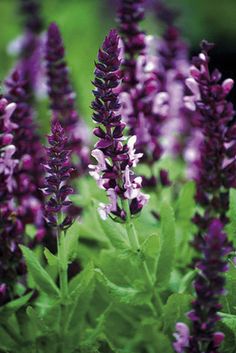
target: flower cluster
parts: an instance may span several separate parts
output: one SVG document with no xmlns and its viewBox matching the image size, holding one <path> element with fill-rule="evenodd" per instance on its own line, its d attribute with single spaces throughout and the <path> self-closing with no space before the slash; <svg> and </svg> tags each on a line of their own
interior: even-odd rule
<svg viewBox="0 0 236 353">
<path fill-rule="evenodd" d="M 196 295 L 196 299 L 192 303 L 192 310 L 187 314 L 192 322 L 192 330 L 190 336 L 188 327 L 182 323 L 178 323 L 176 328 L 178 332 L 175 336 L 177 340 L 174 344 L 175 351 L 178 353 L 186 352 L 187 353 L 197 353 L 201 352 L 210 353 L 218 353 L 220 345 L 224 338 L 223 333 L 215 331 L 215 325 L 220 318 L 217 312 L 221 309 L 220 301 L 220 297 L 224 292 L 225 280 L 223 274 L 227 271 L 228 267 L 226 257 L 232 250 L 232 247 L 228 240 L 226 235 L 223 231 L 223 224 L 215 218 L 210 225 L 208 233 L 204 236 L 198 234 L 193 241 L 193 245 L 199 254 L 199 257 L 195 259 L 195 266 L 199 271 L 194 282 L 194 287 Z"/>
<path fill-rule="evenodd" d="M 22 15 L 24 24 L 24 28 L 28 30 L 28 31 L 36 34 L 39 33 L 43 30 L 43 21 L 44 23 L 41 13 L 41 5 L 39 0 L 19 0 L 19 9 Z"/>
<path fill-rule="evenodd" d="M 123 90 L 128 91 L 132 88 L 137 84 L 136 72 L 136 68 L 137 62 L 136 63 L 137 56 L 141 54 L 145 48 L 145 35 L 143 31 L 139 28 L 139 24 L 144 18 L 144 0 L 122 0 L 118 13 L 119 32 L 121 36 L 123 42 L 124 48 L 124 58 L 122 72 L 123 70 Z"/>
<path fill-rule="evenodd" d="M 39 34 L 43 31 L 44 22 L 41 13 L 41 5 L 39 0 L 19 0 L 19 11 L 22 16 L 22 20 L 24 31 L 23 35 L 19 38 L 18 37 L 11 47 L 14 49 L 10 51 L 17 52 L 20 56 L 20 60 L 18 64 L 20 70 L 23 76 L 27 81 L 27 88 L 28 98 L 32 100 L 34 98 L 34 94 L 41 96 L 42 94 L 42 61 L 43 45 L 43 41 Z"/>
<path fill-rule="evenodd" d="M 209 67 L 209 52 L 214 46 L 204 40 L 201 45 L 202 51 L 199 55 L 193 59 L 193 65 L 190 70 L 191 77 L 187 79 L 186 83 L 193 95 L 185 97 L 185 103 L 188 108 L 199 113 L 197 121 L 195 123 L 203 134 L 204 138 L 200 146 L 200 158 L 198 162 L 199 171 L 196 179 L 197 189 L 196 200 L 204 209 L 204 215 L 197 214 L 194 219 L 196 224 L 202 229 L 206 229 L 212 218 L 219 217 L 223 223 L 227 222 L 226 214 L 228 207 L 228 188 L 236 186 L 235 169 L 236 165 L 235 156 L 236 147 L 235 140 L 235 125 L 233 122 L 233 106 L 226 98 L 233 86 L 233 80 L 228 79 L 220 83 L 221 77 L 221 73 L 217 70 L 210 72 Z"/>
<path fill-rule="evenodd" d="M 70 163 L 70 153 L 72 152 L 67 149 L 67 137 L 64 130 L 56 118 L 52 122 L 51 133 L 48 137 L 48 141 L 50 145 L 47 149 L 47 161 L 44 166 L 47 173 L 48 174 L 45 179 L 45 184 L 43 190 L 44 194 L 49 197 L 49 198 L 45 205 L 45 216 L 49 226 L 56 227 L 62 230 L 65 230 L 70 227 L 73 221 L 72 217 L 64 214 L 72 203 L 67 197 L 73 193 L 73 189 L 67 184 L 73 170 Z"/>
<path fill-rule="evenodd" d="M 16 187 L 16 184 L 14 178 L 14 172 L 19 162 L 15 157 L 16 149 L 13 143 L 13 135 L 14 131 L 17 127 L 17 125 L 11 121 L 11 117 L 16 107 L 15 103 L 10 103 L 4 98 L 0 98 L 0 197 L 1 201 L 0 208 L 0 305 L 4 304 L 12 298 L 13 293 L 13 289 L 16 284 L 18 276 L 24 273 L 25 269 L 21 252 L 19 248 L 19 244 L 22 243 L 23 226 L 21 222 L 18 218 L 17 211 L 14 206 L 13 199 L 13 193 Z"/>
<path fill-rule="evenodd" d="M 42 202 L 43 202 L 42 195 L 38 189 L 42 186 L 43 171 L 42 164 L 44 157 L 44 153 L 39 136 L 37 133 L 32 109 L 28 103 L 27 86 L 27 80 L 24 79 L 19 71 L 14 71 L 11 76 L 6 82 L 7 90 L 8 88 L 7 99 L 11 102 L 15 102 L 16 108 L 11 117 L 13 123 L 17 124 L 17 129 L 14 130 L 13 143 L 16 147 L 15 156 L 19 161 L 14 173 L 15 182 L 17 186 L 14 191 L 14 197 L 15 201 L 18 206 L 18 210 L 21 220 L 24 225 L 29 224 L 35 224 L 37 228 L 36 238 L 41 239 L 44 235 L 44 224 Z"/>
<path fill-rule="evenodd" d="M 49 27 L 47 34 L 46 51 L 46 57 L 47 80 L 48 92 L 51 102 L 50 106 L 54 117 L 60 121 L 68 137 L 68 147 L 72 152 L 72 156 L 75 161 L 74 166 L 77 171 L 80 174 L 86 170 L 89 162 L 88 153 L 88 148 L 86 147 L 87 139 L 87 132 L 83 123 L 80 119 L 75 107 L 75 94 L 70 83 L 68 72 L 68 68 L 64 57 L 65 53 L 62 38 L 58 26 L 53 22 Z"/>
<path fill-rule="evenodd" d="M 116 31 L 112 30 L 106 38 L 98 55 L 98 63 L 96 63 L 95 77 L 94 84 L 96 88 L 94 92 L 95 99 L 91 106 L 94 110 L 93 119 L 98 126 L 94 129 L 94 134 L 100 139 L 91 155 L 97 160 L 98 164 L 89 166 L 91 170 L 90 173 L 98 183 L 99 187 L 106 190 L 110 201 L 109 205 L 100 204 L 99 210 L 100 214 L 103 219 L 112 214 L 122 220 L 124 220 L 128 217 L 127 212 L 130 212 L 132 215 L 137 214 L 148 200 L 148 196 L 141 193 L 141 189 L 142 177 L 135 177 L 132 167 L 136 166 L 139 160 L 142 155 L 135 153 L 134 145 L 136 141 L 136 136 L 132 136 L 127 143 L 122 142 L 124 139 L 123 132 L 125 128 L 125 124 L 121 119 L 118 95 L 115 91 L 120 84 L 120 79 L 119 38 Z M 129 211 L 124 205 L 126 199 L 129 203 Z"/>
</svg>

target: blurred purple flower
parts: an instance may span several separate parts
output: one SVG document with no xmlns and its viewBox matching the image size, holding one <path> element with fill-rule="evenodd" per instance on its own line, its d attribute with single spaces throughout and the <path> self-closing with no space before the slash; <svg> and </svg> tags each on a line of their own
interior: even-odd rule
<svg viewBox="0 0 236 353">
<path fill-rule="evenodd" d="M 224 333 L 215 331 L 216 327 L 216 323 L 221 319 L 218 313 L 221 309 L 220 298 L 225 292 L 224 289 L 225 281 L 224 274 L 228 268 L 226 257 L 232 250 L 232 246 L 229 242 L 225 233 L 223 233 L 223 224 L 215 218 L 210 225 L 208 233 L 204 236 L 198 234 L 193 241 L 193 246 L 199 255 L 195 260 L 195 267 L 199 270 L 194 283 L 194 287 L 196 295 L 196 299 L 192 303 L 192 310 L 187 314 L 192 322 L 192 328 L 190 338 L 183 341 L 183 337 L 187 338 L 182 330 L 179 334 L 175 335 L 177 342 L 174 343 L 174 347 L 177 353 L 185 352 L 188 353 L 197 353 L 201 352 L 218 353 L 218 350 L 224 338 Z M 184 327 L 185 333 L 187 333 L 186 325 L 182 324 Z M 178 326 L 176 331 L 179 331 Z"/>
<path fill-rule="evenodd" d="M 86 171 L 89 161 L 89 154 L 87 145 L 88 143 L 88 132 L 85 125 L 81 120 L 75 108 L 75 93 L 72 88 L 69 77 L 68 70 L 69 72 L 65 59 L 65 52 L 61 35 L 58 27 L 54 22 L 48 27 L 46 47 L 47 83 L 49 97 L 51 102 L 50 106 L 53 113 L 54 118 L 58 119 L 65 130 L 68 137 L 68 147 L 72 152 L 72 157 L 77 159 L 73 166 L 79 175 L 80 174 Z"/>
<path fill-rule="evenodd" d="M 141 192 L 142 177 L 135 177 L 132 167 L 136 166 L 139 160 L 142 155 L 135 152 L 136 136 L 132 136 L 127 143 L 123 142 L 124 138 L 123 133 L 126 124 L 121 120 L 120 109 L 120 104 L 116 90 L 120 84 L 120 78 L 119 37 L 116 31 L 112 30 L 106 38 L 101 49 L 99 50 L 98 61 L 96 64 L 94 85 L 96 89 L 94 92 L 95 99 L 92 105 L 94 111 L 93 118 L 97 126 L 93 132 L 99 139 L 91 155 L 97 160 L 98 165 L 90 165 L 90 173 L 95 179 L 100 187 L 106 190 L 110 202 L 108 205 L 100 204 L 99 211 L 102 218 L 106 219 L 108 215 L 113 215 L 124 221 L 127 215 L 123 202 L 128 199 L 130 212 L 133 215 L 141 211 L 149 197 Z"/>
<path fill-rule="evenodd" d="M 219 217 L 223 223 L 227 222 L 226 214 L 228 207 L 228 202 L 229 188 L 236 187 L 236 181 L 235 172 L 236 164 L 235 155 L 236 149 L 235 136 L 235 125 L 233 119 L 234 112 L 232 104 L 228 102 L 226 98 L 233 86 L 233 80 L 228 79 L 220 83 L 221 77 L 221 73 L 217 70 L 210 72 L 209 67 L 209 63 L 210 59 L 208 54 L 214 45 L 203 40 L 201 45 L 202 51 L 199 55 L 193 59 L 193 65 L 190 71 L 191 76 L 186 82 L 193 96 L 185 96 L 185 102 L 187 107 L 199 113 L 195 122 L 195 124 L 202 133 L 204 138 L 200 146 L 200 157 L 197 163 L 198 169 L 196 180 L 197 187 L 196 200 L 205 210 L 204 215 L 197 214 L 194 219 L 195 223 L 201 228 L 206 229 L 212 218 Z"/>
<path fill-rule="evenodd" d="M 44 151 L 38 134 L 36 128 L 33 111 L 28 102 L 27 85 L 27 81 L 22 77 L 22 73 L 18 71 L 14 71 L 10 77 L 6 82 L 7 90 L 8 88 L 7 99 L 11 102 L 15 102 L 16 108 L 11 117 L 12 122 L 17 125 L 17 129 L 14 130 L 13 139 L 13 143 L 16 149 L 14 156 L 20 161 L 14 171 L 14 178 L 17 186 L 14 191 L 14 198 L 18 208 L 18 214 L 24 224 L 35 224 L 37 229 L 36 239 L 37 237 L 40 241 L 44 233 L 44 227 L 43 208 L 42 204 L 43 200 L 40 190 L 42 186 L 42 179 L 44 172 L 42 166 L 44 158 Z"/>
<path fill-rule="evenodd" d="M 17 210 L 15 207 L 13 200 L 13 194 L 16 187 L 16 183 L 14 179 L 14 173 L 19 163 L 19 162 L 15 155 L 16 149 L 13 143 L 14 130 L 17 130 L 17 125 L 11 121 L 11 117 L 16 107 L 15 103 L 10 103 L 4 98 L 0 98 L 0 197 L 1 201 L 0 206 L 0 306 L 4 304 L 12 298 L 14 293 L 14 288 L 17 282 L 19 275 L 24 274 L 25 269 L 21 252 L 19 246 L 23 239 L 23 232 L 24 228 L 21 222 L 18 218 Z"/>
<path fill-rule="evenodd" d="M 49 197 L 49 198 L 45 206 L 45 214 L 46 220 L 49 226 L 60 228 L 61 230 L 65 230 L 71 226 L 73 219 L 70 215 L 66 215 L 68 207 L 73 203 L 67 197 L 73 193 L 73 189 L 68 184 L 73 169 L 70 162 L 70 153 L 72 152 L 67 149 L 67 137 L 64 130 L 57 119 L 53 119 L 51 129 L 51 135 L 48 136 L 48 140 L 50 147 L 47 148 L 47 161 L 44 166 L 47 173 L 43 190 L 44 194 Z"/>
</svg>

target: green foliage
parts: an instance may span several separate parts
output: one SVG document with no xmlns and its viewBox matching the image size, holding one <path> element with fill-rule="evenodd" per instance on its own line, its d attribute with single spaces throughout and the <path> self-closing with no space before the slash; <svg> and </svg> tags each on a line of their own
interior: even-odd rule
<svg viewBox="0 0 236 353">
<path fill-rule="evenodd" d="M 161 228 L 160 247 L 160 251 L 158 259 L 156 275 L 156 284 L 158 288 L 164 289 L 168 284 L 174 266 L 176 246 L 175 224 L 174 213 L 173 209 L 166 203 L 163 203 L 161 209 L 160 213 L 161 221 Z"/>
<path fill-rule="evenodd" d="M 54 297 L 58 297 L 60 292 L 58 288 L 55 284 L 50 276 L 40 264 L 35 254 L 29 249 L 24 246 L 20 246 L 23 253 L 27 266 L 29 273 L 31 274 L 34 281 L 36 287 L 40 289 L 44 292 Z"/>
</svg>

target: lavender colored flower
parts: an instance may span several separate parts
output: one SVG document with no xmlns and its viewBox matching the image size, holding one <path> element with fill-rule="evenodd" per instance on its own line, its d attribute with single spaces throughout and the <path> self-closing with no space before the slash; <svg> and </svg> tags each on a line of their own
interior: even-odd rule
<svg viewBox="0 0 236 353">
<path fill-rule="evenodd" d="M 48 92 L 51 102 L 50 106 L 54 117 L 59 120 L 65 130 L 65 132 L 68 136 L 68 147 L 72 152 L 72 158 L 78 160 L 74 163 L 74 167 L 77 171 L 80 174 L 86 170 L 89 162 L 88 153 L 88 148 L 86 147 L 88 134 L 85 126 L 81 120 L 75 108 L 75 94 L 71 85 L 68 73 L 68 68 L 65 59 L 65 52 L 61 35 L 58 26 L 53 22 L 49 27 L 47 34 L 46 51 L 47 80 Z"/>
<path fill-rule="evenodd" d="M 137 84 L 136 71 L 137 62 L 136 60 L 138 56 L 142 53 L 145 48 L 145 36 L 144 32 L 140 29 L 139 24 L 144 18 L 144 0 L 121 0 L 120 9 L 119 7 L 118 14 L 119 32 L 121 36 L 123 42 L 124 48 L 124 58 L 122 72 L 123 70 L 123 90 L 128 91 L 132 88 Z"/>
<path fill-rule="evenodd" d="M 224 334 L 216 331 L 216 324 L 220 318 L 218 313 L 221 308 L 220 302 L 220 298 L 224 293 L 225 280 L 224 275 L 228 268 L 226 257 L 232 250 L 232 246 L 229 242 L 226 235 L 223 231 L 223 224 L 215 218 L 210 225 L 208 233 L 203 237 L 200 233 L 194 238 L 193 245 L 199 255 L 195 260 L 195 266 L 199 271 L 194 282 L 194 287 L 196 295 L 196 299 L 192 303 L 192 310 L 187 314 L 192 322 L 192 326 L 191 335 L 181 333 L 176 335 L 177 341 L 173 344 L 177 353 L 185 352 L 188 353 L 218 353 L 220 345 L 224 338 Z M 187 329 L 185 325 L 185 333 L 187 333 Z"/>
<path fill-rule="evenodd" d="M 42 195 L 39 189 L 42 187 L 42 179 L 44 171 L 43 172 L 42 164 L 44 157 L 44 153 L 39 136 L 37 133 L 32 109 L 28 103 L 27 86 L 27 82 L 19 71 L 14 71 L 11 76 L 6 82 L 6 85 L 8 89 L 7 99 L 11 102 L 16 102 L 16 108 L 11 117 L 13 123 L 17 125 L 17 129 L 14 130 L 13 139 L 13 143 L 16 149 L 14 155 L 19 161 L 14 173 L 15 182 L 17 186 L 14 191 L 14 198 L 18 208 L 18 212 L 22 222 L 25 224 L 35 224 L 37 228 L 36 238 L 39 240 L 44 236 L 44 223 L 42 203 L 43 201 Z"/>
<path fill-rule="evenodd" d="M 236 165 L 235 156 L 236 149 L 235 138 L 235 125 L 233 119 L 234 112 L 232 104 L 227 101 L 227 96 L 233 86 L 233 80 L 228 79 L 220 83 L 221 77 L 221 73 L 217 70 L 210 72 L 209 67 L 209 52 L 214 46 L 210 43 L 203 41 L 201 45 L 202 51 L 199 55 L 193 59 L 193 65 L 190 71 L 191 76 L 186 82 L 193 96 L 185 96 L 185 102 L 187 107 L 199 113 L 198 118 L 195 123 L 198 128 L 202 133 L 204 138 L 200 146 L 200 157 L 197 164 L 199 169 L 196 181 L 197 187 L 196 200 L 204 209 L 204 215 L 196 214 L 194 221 L 201 229 L 206 229 L 211 219 L 217 217 L 225 224 L 227 220 L 226 214 L 228 207 L 229 188 L 236 186 L 235 169 Z"/>
<path fill-rule="evenodd" d="M 135 176 L 132 168 L 136 166 L 142 154 L 136 154 L 134 147 L 136 140 L 136 136 L 132 136 L 127 143 L 123 142 L 124 138 L 123 132 L 125 128 L 125 124 L 122 120 L 120 113 L 120 103 L 118 97 L 117 88 L 120 84 L 120 78 L 119 37 L 116 31 L 112 30 L 106 38 L 101 49 L 99 50 L 98 61 L 96 65 L 94 85 L 96 89 L 94 92 L 95 99 L 91 106 L 94 110 L 93 119 L 97 126 L 93 132 L 99 139 L 91 155 L 98 161 L 97 165 L 90 165 L 90 173 L 98 183 L 99 187 L 106 190 L 110 203 L 106 205 L 100 204 L 99 211 L 102 218 L 105 219 L 108 215 L 117 217 L 124 221 L 128 215 L 124 203 L 128 201 L 131 216 L 141 211 L 149 196 L 143 194 L 141 191 L 142 178 Z"/>
<path fill-rule="evenodd" d="M 33 102 L 35 95 L 38 97 L 43 96 L 44 87 L 43 80 L 42 56 L 43 52 L 43 40 L 40 35 L 43 29 L 44 24 L 42 19 L 40 1 L 36 0 L 18 0 L 19 13 L 21 14 L 23 29 L 23 34 L 15 39 L 8 47 L 9 54 L 19 55 L 18 69 L 22 72 L 23 77 L 27 80 L 27 90 L 29 102 Z"/>
<path fill-rule="evenodd" d="M 68 184 L 73 169 L 70 163 L 70 153 L 72 152 L 67 149 L 67 137 L 64 130 L 56 118 L 52 120 L 51 135 L 48 136 L 48 140 L 50 147 L 47 148 L 47 161 L 45 165 L 45 170 L 48 174 L 45 179 L 45 184 L 43 190 L 44 194 L 49 197 L 49 198 L 45 206 L 45 215 L 47 223 L 52 227 L 56 227 L 62 230 L 65 230 L 70 227 L 73 221 L 72 217 L 66 214 L 68 208 L 72 203 L 67 197 L 73 193 L 73 189 Z"/>
<path fill-rule="evenodd" d="M 16 183 L 14 179 L 14 172 L 19 163 L 15 155 L 16 149 L 13 143 L 13 138 L 14 130 L 17 129 L 17 125 L 11 121 L 11 117 L 16 107 L 15 103 L 10 103 L 4 98 L 0 98 L 0 197 L 1 201 L 0 206 L 0 306 L 9 301 L 14 296 L 14 287 L 20 275 L 24 274 L 25 268 L 21 252 L 18 245 L 23 242 L 23 226 L 18 217 L 17 211 L 14 207 L 13 198 L 13 194 L 16 187 Z"/>
</svg>

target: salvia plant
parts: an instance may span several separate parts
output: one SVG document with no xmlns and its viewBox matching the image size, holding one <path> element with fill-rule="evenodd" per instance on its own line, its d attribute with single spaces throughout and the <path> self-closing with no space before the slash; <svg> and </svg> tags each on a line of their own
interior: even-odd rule
<svg viewBox="0 0 236 353">
<path fill-rule="evenodd" d="M 236 180 L 235 176 L 236 136 L 235 111 L 229 97 L 235 81 L 225 78 L 211 63 L 215 45 L 205 40 L 201 41 L 199 54 L 191 59 L 188 46 L 183 38 L 177 21 L 180 14 L 160 0 L 125 0 L 113 1 L 117 8 L 116 29 L 111 29 L 102 43 L 95 59 L 90 123 L 86 125 L 84 116 L 77 108 L 76 92 L 67 60 L 61 29 L 54 21 L 46 28 L 40 0 L 18 0 L 18 14 L 22 19 L 22 35 L 9 44 L 8 51 L 17 56 L 16 63 L 3 81 L 0 102 L 0 353 L 236 353 L 236 255 Z M 149 35 L 144 27 L 150 8 L 160 28 L 159 35 Z M 46 137 L 41 126 L 43 119 L 48 120 L 49 131 Z M 46 102 L 48 113 L 42 118 L 41 100 Z"/>
</svg>

